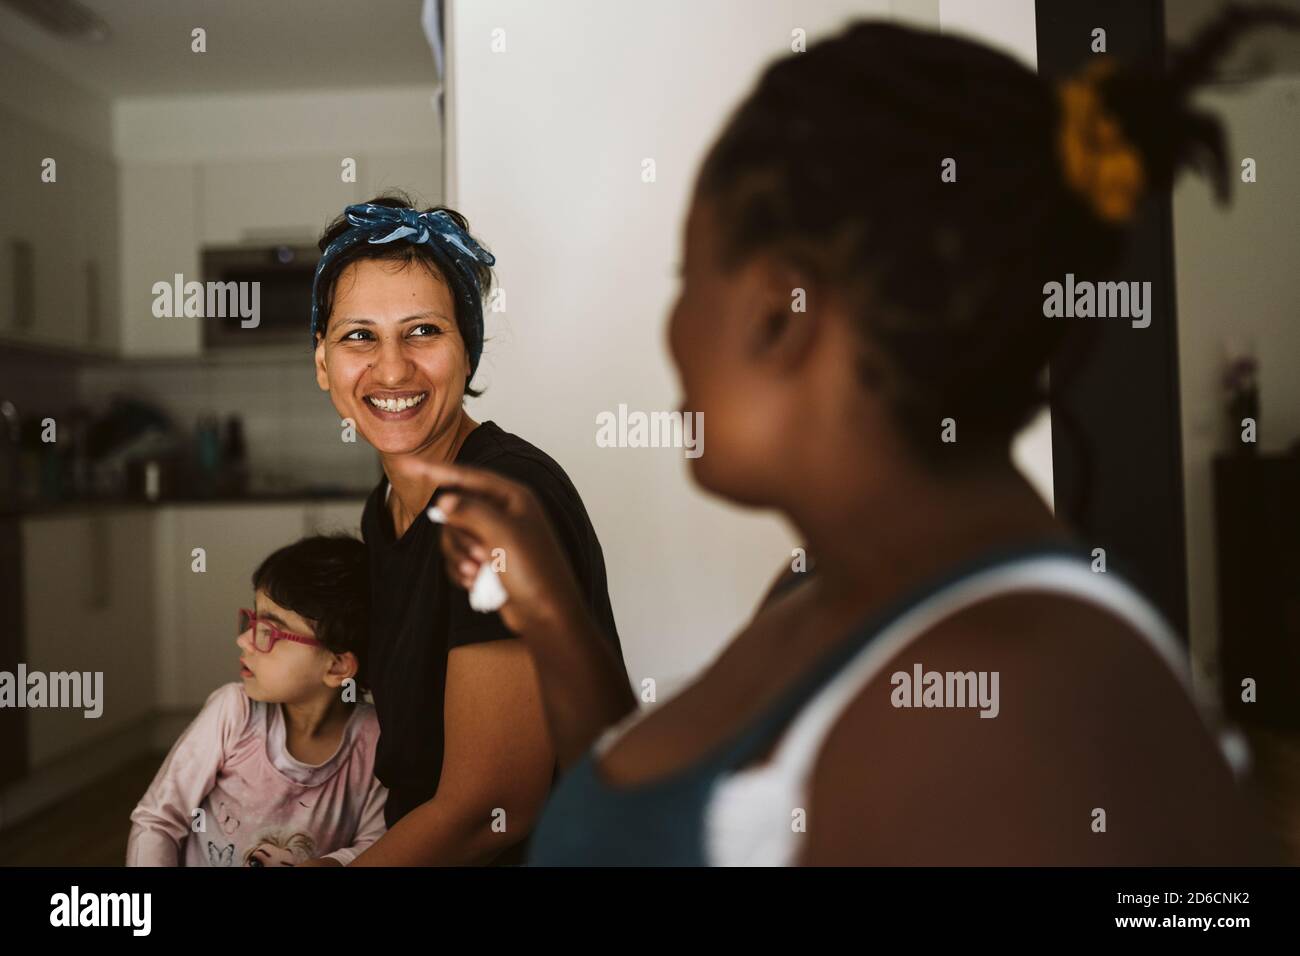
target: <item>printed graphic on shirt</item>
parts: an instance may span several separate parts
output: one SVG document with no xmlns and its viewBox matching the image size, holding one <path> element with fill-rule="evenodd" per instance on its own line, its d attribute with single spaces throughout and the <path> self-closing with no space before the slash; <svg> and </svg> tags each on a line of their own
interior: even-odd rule
<svg viewBox="0 0 1300 956">
<path fill-rule="evenodd" d="M 224 867 L 228 867 L 232 865 L 234 853 L 234 844 L 221 847 L 211 841 L 207 841 L 207 856 L 209 864 L 213 866 Z"/>
<path fill-rule="evenodd" d="M 238 805 L 220 799 L 217 803 L 217 820 L 222 831 L 228 836 L 232 835 L 240 826 L 238 815 L 241 811 Z"/>
<path fill-rule="evenodd" d="M 261 830 L 254 838 L 252 846 L 244 853 L 243 862 L 244 867 L 289 867 L 296 866 L 315 857 L 315 843 L 311 836 L 305 833 L 277 828 Z"/>
</svg>

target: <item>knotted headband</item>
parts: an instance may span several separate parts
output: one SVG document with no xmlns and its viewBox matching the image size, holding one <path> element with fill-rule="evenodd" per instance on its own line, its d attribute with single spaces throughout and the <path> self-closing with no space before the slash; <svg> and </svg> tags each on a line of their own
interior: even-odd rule
<svg viewBox="0 0 1300 956">
<path fill-rule="evenodd" d="M 322 273 L 341 253 L 363 241 L 373 244 L 381 244 L 399 240 L 428 246 L 457 299 L 457 311 L 465 318 L 461 325 L 470 361 L 470 378 L 474 373 L 481 355 L 483 338 L 483 320 L 480 285 L 473 267 L 474 262 L 489 267 L 495 265 L 495 257 L 484 249 L 445 211 L 422 212 L 406 207 L 391 207 L 370 202 L 346 206 L 345 217 L 351 226 L 327 246 L 318 263 L 313 280 L 311 326 L 313 346 L 326 318 L 319 314 L 318 284 Z"/>
</svg>

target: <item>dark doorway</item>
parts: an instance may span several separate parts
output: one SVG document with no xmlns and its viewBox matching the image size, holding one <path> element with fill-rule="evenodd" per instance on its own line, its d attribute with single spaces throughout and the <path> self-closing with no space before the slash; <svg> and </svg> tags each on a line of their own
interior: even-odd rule
<svg viewBox="0 0 1300 956">
<path fill-rule="evenodd" d="M 1171 199 L 1167 194 L 1147 203 L 1136 222 L 1127 258 L 1113 275 L 1087 277 L 1096 280 L 1151 281 L 1152 317 L 1148 328 L 1134 328 L 1126 323 L 1100 323 L 1092 352 L 1068 383 L 1060 384 L 1053 365 L 1051 395 L 1054 490 L 1058 513 L 1077 529 L 1088 545 L 1105 549 L 1108 567 L 1123 572 L 1152 599 L 1185 641 L 1188 627 L 1182 452 Z M 1092 56 L 1093 30 L 1105 29 L 1107 53 L 1127 61 L 1161 63 L 1165 59 L 1164 10 L 1160 0 L 1090 0 L 1086 2 L 1036 1 L 1038 70 L 1045 77 L 1058 80 L 1079 71 Z M 1079 441 L 1063 426 L 1068 419 L 1076 423 Z"/>
</svg>

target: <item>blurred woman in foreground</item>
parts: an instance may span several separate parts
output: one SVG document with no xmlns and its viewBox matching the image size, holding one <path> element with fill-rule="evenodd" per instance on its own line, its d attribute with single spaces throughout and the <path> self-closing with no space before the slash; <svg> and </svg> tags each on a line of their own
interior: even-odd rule
<svg viewBox="0 0 1300 956">
<path fill-rule="evenodd" d="M 867 22 L 769 67 L 704 160 L 686 227 L 683 285 L 668 327 L 686 408 L 706 416 L 710 452 L 691 461 L 696 481 L 725 500 L 779 511 L 801 532 L 813 563 L 807 574 L 787 575 L 715 662 L 680 695 L 643 716 L 617 679 L 618 663 L 585 609 L 542 510 L 526 487 L 473 469 L 433 466 L 450 574 L 466 587 L 495 547 L 509 554 L 503 619 L 532 652 L 564 777 L 538 824 L 533 863 L 732 864 L 1196 864 L 1256 861 L 1258 849 L 1230 771 L 1188 690 L 1182 648 L 1153 605 L 1115 575 L 1092 572 L 1089 543 L 1074 539 L 1009 461 L 1010 440 L 1044 402 L 1042 371 L 1078 329 L 1102 320 L 1046 317 L 1048 283 L 1110 277 L 1142 197 L 1167 190 L 1181 167 L 1198 163 L 1224 194 L 1228 176 L 1219 123 L 1187 106 L 1189 96 L 1233 38 L 1256 22 L 1295 21 L 1289 14 L 1231 11 L 1207 28 L 1168 74 L 1144 75 L 1103 58 L 1059 88 L 1003 54 L 962 38 Z"/>
</svg>

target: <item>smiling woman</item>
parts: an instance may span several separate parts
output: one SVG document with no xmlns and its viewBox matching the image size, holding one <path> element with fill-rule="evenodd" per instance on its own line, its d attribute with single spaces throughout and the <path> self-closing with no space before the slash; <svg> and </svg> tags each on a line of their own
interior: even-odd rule
<svg viewBox="0 0 1300 956">
<path fill-rule="evenodd" d="M 428 267 L 375 259 L 364 259 L 349 264 L 341 274 L 330 323 L 317 348 L 317 375 L 323 387 L 328 389 L 339 414 L 356 422 L 366 438 L 381 453 L 416 453 L 427 446 L 462 438 L 452 430 L 462 422 L 460 409 L 470 373 L 464 336 L 458 328 L 449 290 Z"/>
<path fill-rule="evenodd" d="M 544 502 L 568 561 L 562 573 L 574 578 L 602 641 L 603 677 L 617 694 L 629 692 L 607 589 L 602 550 L 576 489 L 558 464 L 537 447 L 489 422 L 476 423 L 462 407 L 483 350 L 482 301 L 490 289 L 493 258 L 469 233 L 465 217 L 446 207 L 416 211 L 406 197 L 392 194 L 348 208 L 323 234 L 313 297 L 312 324 L 317 381 L 342 416 L 379 452 L 385 475 L 367 501 L 361 524 L 371 563 L 373 636 L 369 672 L 381 732 L 375 774 L 390 789 L 385 813 L 390 830 L 352 865 L 401 865 L 512 862 L 520 858 L 554 776 L 555 757 L 532 658 L 497 615 L 472 612 L 465 591 L 449 583 L 440 535 L 458 533 L 417 518 L 431 505 L 437 488 L 426 466 L 452 462 L 485 467 L 527 485 Z"/>
</svg>

